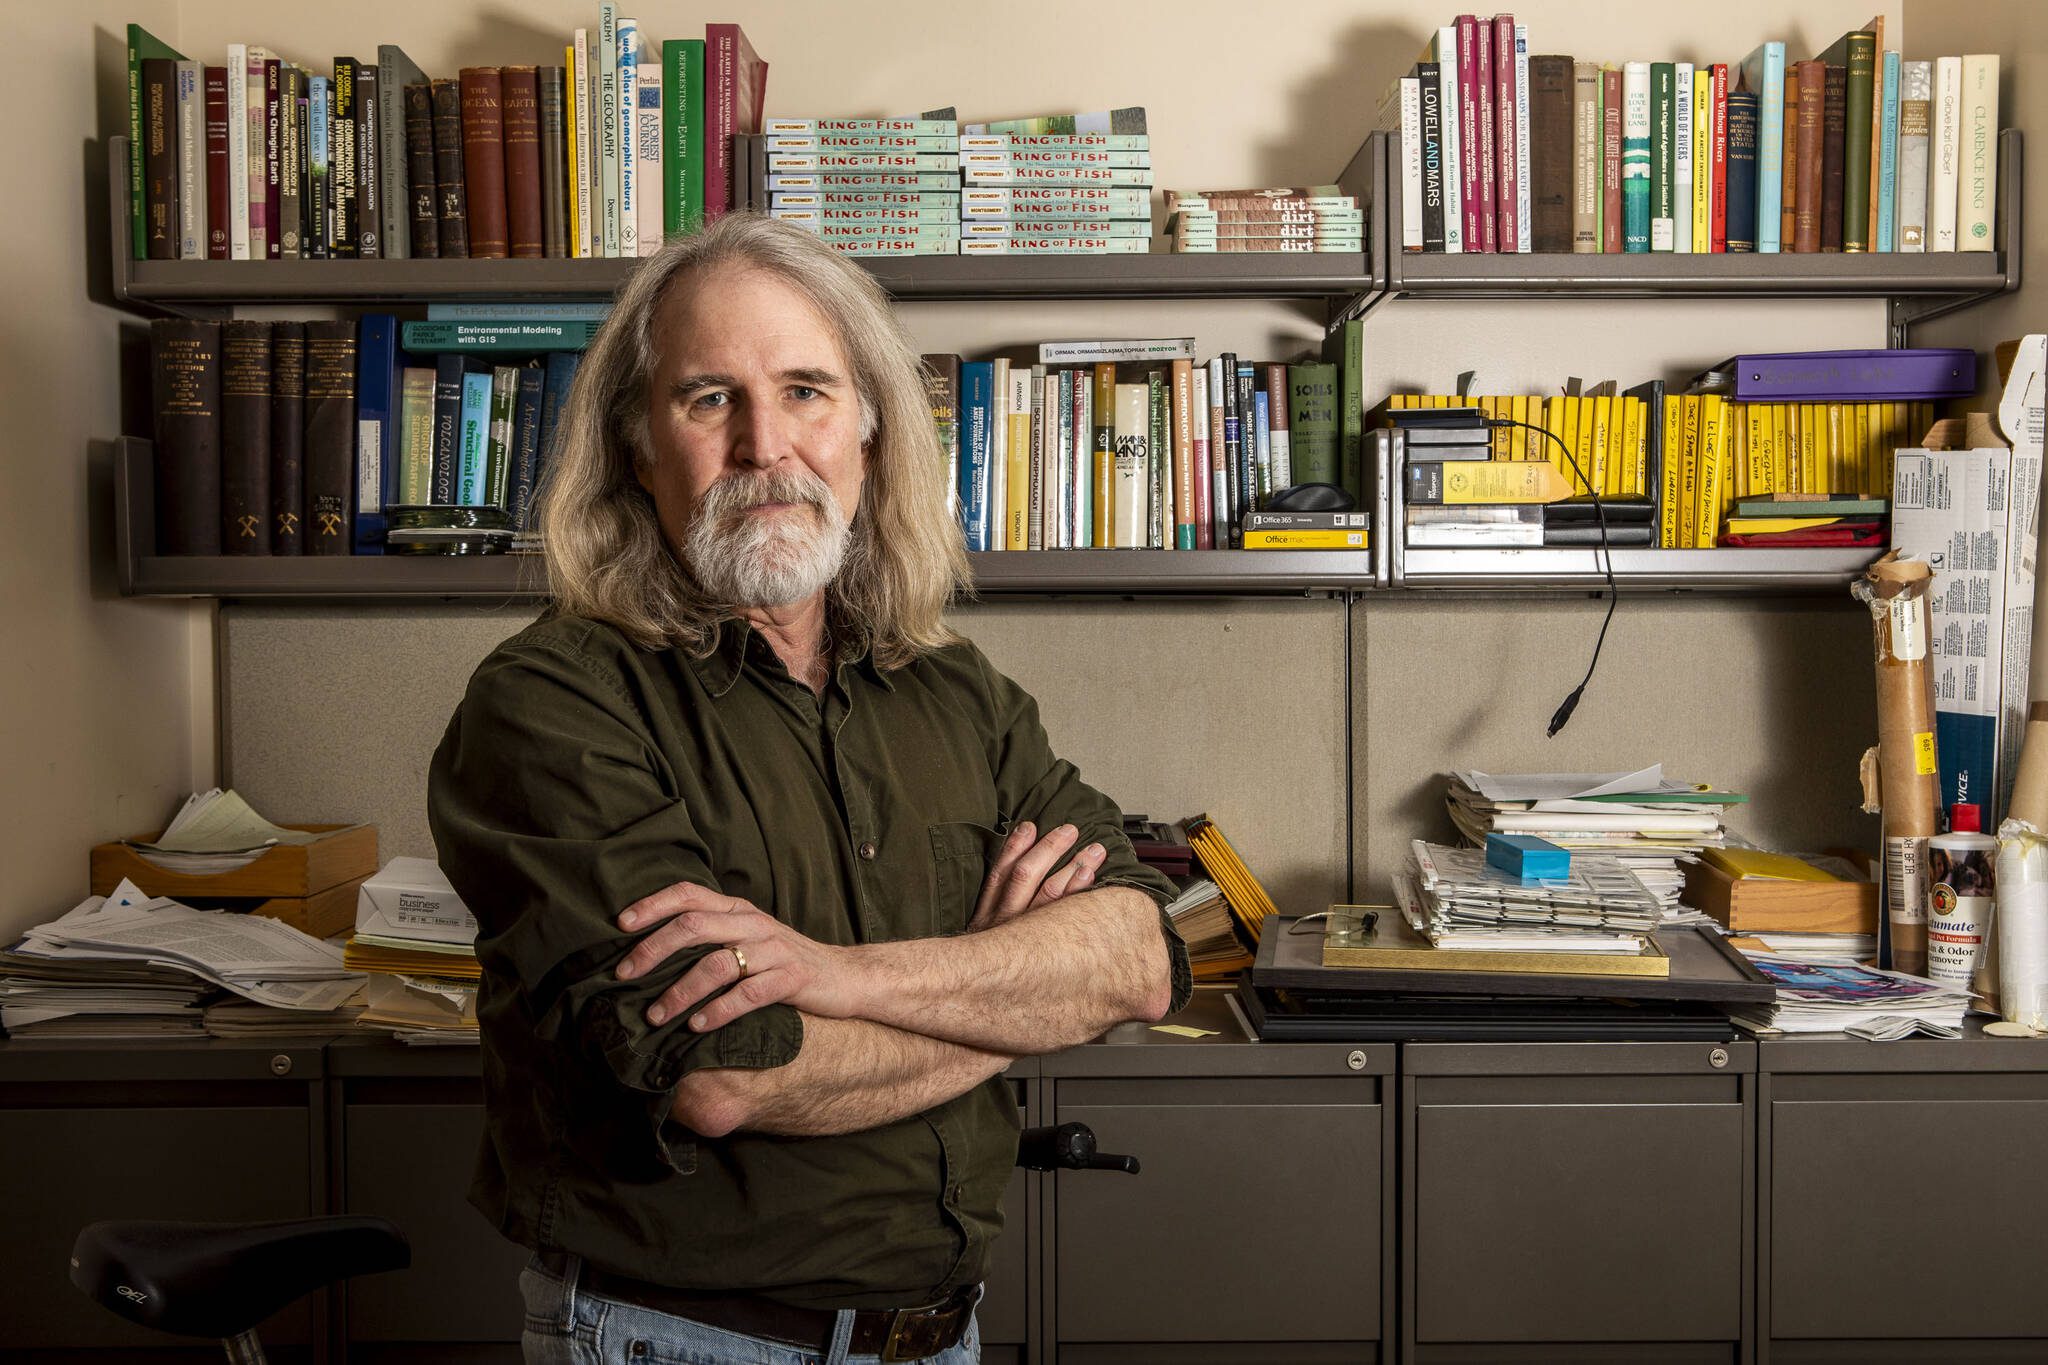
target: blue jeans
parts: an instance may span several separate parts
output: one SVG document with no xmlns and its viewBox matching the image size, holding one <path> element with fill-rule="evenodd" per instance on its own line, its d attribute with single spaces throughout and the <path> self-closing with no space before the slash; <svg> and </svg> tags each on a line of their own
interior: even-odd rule
<svg viewBox="0 0 2048 1365">
<path fill-rule="evenodd" d="M 725 1330 L 586 1292 L 578 1284 L 581 1261 L 571 1256 L 567 1278 L 558 1277 L 533 1260 L 519 1276 L 525 1306 L 523 1349 L 527 1365 L 877 1365 L 878 1355 L 849 1355 L 846 1344 L 852 1329 L 852 1313 L 842 1313 L 832 1349 L 826 1353 Z M 980 1354 L 978 1323 L 973 1321 L 958 1344 L 928 1359 L 932 1365 L 978 1365 Z"/>
</svg>

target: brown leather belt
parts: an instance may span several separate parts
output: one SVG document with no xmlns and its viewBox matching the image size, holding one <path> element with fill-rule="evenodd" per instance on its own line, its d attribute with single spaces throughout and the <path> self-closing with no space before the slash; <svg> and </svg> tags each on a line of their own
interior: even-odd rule
<svg viewBox="0 0 2048 1365">
<path fill-rule="evenodd" d="M 679 1289 L 616 1274 L 585 1263 L 577 1280 L 581 1291 L 744 1335 L 758 1337 L 821 1353 L 829 1349 L 836 1319 L 834 1311 L 791 1306 L 757 1295 Z M 918 1361 L 934 1356 L 958 1343 L 966 1332 L 981 1290 L 969 1286 L 936 1303 L 893 1310 L 857 1310 L 849 1352 L 856 1355 L 877 1355 L 884 1361 Z M 543 1267 L 559 1278 L 568 1278 L 568 1256 L 562 1252 L 544 1251 L 538 1254 Z"/>
</svg>

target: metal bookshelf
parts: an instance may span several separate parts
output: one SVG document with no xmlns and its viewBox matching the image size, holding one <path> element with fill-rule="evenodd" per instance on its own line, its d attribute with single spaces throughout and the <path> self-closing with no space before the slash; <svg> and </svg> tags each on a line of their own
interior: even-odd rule
<svg viewBox="0 0 2048 1365">
<path fill-rule="evenodd" d="M 109 154 L 113 298 L 137 310 L 210 315 L 241 305 L 354 305 L 501 300 L 524 302 L 609 299 L 638 265 L 635 259 L 548 259 L 514 260 L 424 259 L 219 261 L 135 260 L 129 255 L 127 138 L 115 137 Z M 1165 298 L 1342 300 L 1373 292 L 1373 280 L 1366 253 L 1182 254 L 1156 252 L 1110 256 L 855 257 L 895 299 L 910 300 Z"/>
<path fill-rule="evenodd" d="M 115 451 L 116 576 L 123 595 L 320 601 L 403 599 L 536 604 L 547 596 L 542 560 L 538 555 L 450 556 L 172 556 L 156 554 L 153 449 L 145 439 L 122 438 Z M 1173 551 L 1124 549 L 981 553 L 970 555 L 978 597 L 1265 596 L 1348 595 L 1385 585 L 1385 551 Z"/>
</svg>

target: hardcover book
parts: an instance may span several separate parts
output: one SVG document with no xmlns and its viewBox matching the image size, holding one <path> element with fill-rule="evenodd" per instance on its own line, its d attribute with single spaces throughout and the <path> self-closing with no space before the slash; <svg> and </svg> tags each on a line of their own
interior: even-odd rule
<svg viewBox="0 0 2048 1365">
<path fill-rule="evenodd" d="M 353 468 L 356 445 L 355 418 L 356 323 L 352 320 L 306 321 L 305 438 L 307 515 L 305 525 L 308 554 L 343 555 L 351 553 L 353 521 Z"/>
<path fill-rule="evenodd" d="M 237 319 L 222 323 L 221 354 L 221 457 L 220 552 L 230 555 L 264 555 L 269 554 L 272 379 L 269 322 Z"/>
<path fill-rule="evenodd" d="M 541 160 L 538 73 L 534 66 L 509 66 L 501 69 L 503 173 L 510 257 L 518 259 L 540 259 L 544 254 L 544 214 Z"/>
<path fill-rule="evenodd" d="M 151 322 L 152 400 L 157 517 L 156 534 L 159 553 L 167 555 L 218 555 L 221 550 L 221 367 L 219 322 L 164 317 Z"/>
<path fill-rule="evenodd" d="M 292 556 L 304 554 L 305 323 L 281 320 L 271 324 L 271 402 L 269 472 L 270 554 L 277 556 Z"/>
<path fill-rule="evenodd" d="M 497 67 L 468 67 L 460 71 L 462 167 L 468 208 L 467 253 L 471 258 L 505 259 L 510 253 L 507 198 L 502 72 Z"/>
</svg>

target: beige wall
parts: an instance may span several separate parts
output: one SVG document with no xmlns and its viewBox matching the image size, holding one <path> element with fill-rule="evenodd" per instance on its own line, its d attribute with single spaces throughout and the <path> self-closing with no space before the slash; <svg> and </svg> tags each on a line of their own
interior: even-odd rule
<svg viewBox="0 0 2048 1365">
<path fill-rule="evenodd" d="M 131 0 L 117 9 L 20 7 L 1 85 L 11 110 L 34 108 L 58 135 L 8 140 L 5 183 L 39 188 L 7 200 L 10 344 L 1 391 L 12 458 L 0 463 L 8 642 L 0 673 L 0 751 L 13 761 L 0 816 L 11 875 L 0 895 L 0 931 L 35 920 L 79 893 L 89 843 L 162 818 L 185 788 L 212 778 L 213 622 L 207 606 L 112 600 L 103 442 L 122 429 L 118 315 L 82 299 L 104 256 L 98 139 L 125 125 L 121 26 L 133 18 L 190 54 L 213 56 L 230 40 L 265 42 L 310 65 L 396 39 L 430 71 L 483 62 L 545 61 L 595 6 L 502 0 L 487 7 L 384 2 L 302 8 L 202 0 Z M 885 113 L 952 102 L 973 117 L 1140 102 L 1150 110 L 1161 185 L 1300 183 L 1333 178 L 1361 141 L 1381 91 L 1455 6 L 1297 0 L 1267 20 L 1241 3 L 1039 3 L 1028 10 L 923 2 L 877 7 L 760 0 L 737 9 L 772 68 L 771 112 Z M 1041 693 L 1063 743 L 1122 800 L 1158 815 L 1229 809 L 1247 853 L 1292 900 L 1314 902 L 1343 852 L 1342 791 L 1326 756 L 1344 737 L 1342 614 L 1329 603 L 994 605 L 966 613 L 967 626 Z M 421 826 L 412 776 L 469 666 L 512 623 L 461 611 L 262 613 L 271 657 L 250 625 L 246 673 L 230 669 L 228 706 L 235 779 L 280 819 L 340 811 L 387 825 L 387 851 L 405 851 Z M 1390 304 L 1368 324 L 1373 391 L 1477 367 L 1487 384 L 1553 386 L 1568 377 L 1677 378 L 1765 335 L 1796 345 L 1881 344 L 1881 305 Z M 1523 604 L 1462 605 L 1463 636 L 1432 635 L 1433 604 L 1368 604 L 1352 637 L 1363 661 L 1360 811 L 1387 811 L 1448 758 L 1390 741 L 1425 732 L 1400 708 L 1410 679 L 1432 680 L 1421 707 L 1469 706 L 1519 666 L 1468 644 L 1522 628 Z M 1536 49 L 1604 59 L 1735 59 L 1767 33 L 1803 55 L 1870 16 L 1871 0 L 1669 6 L 1551 3 L 1517 5 Z M 1283 357 L 1315 337 L 1319 314 L 1277 304 L 920 304 L 905 313 L 922 346 L 973 351 L 1061 335 L 1192 334 L 1204 348 Z M 1762 665 L 1746 703 L 1777 729 L 1794 728 L 1825 681 L 1861 664 L 1848 607 L 1816 607 L 1832 626 L 1788 634 L 1771 604 L 1725 603 L 1713 609 L 1724 693 L 1743 659 Z M 1669 599 L 1634 599 L 1621 612 L 1616 649 L 1647 649 L 1624 676 L 1667 691 L 1696 685 Z M 1699 726 L 1650 725 L 1621 693 L 1591 697 L 1576 727 L 1610 726 L 1615 756 L 1706 755 Z M 1794 794 L 1777 770 L 1732 763 L 1702 777 L 1759 772 L 1761 830 L 1817 831 L 1828 802 Z M 1163 709 L 1115 723 L 1143 682 L 1168 683 L 1189 735 L 1176 750 L 1158 736 Z M 639 11 L 646 32 L 667 37 L 735 12 L 650 3 Z M 1296 744 L 1302 765 L 1247 783 L 1252 745 Z M 1284 670 L 1299 687 L 1299 709 L 1262 712 L 1256 681 Z M 273 742 L 253 706 L 266 698 L 277 714 L 304 718 L 291 743 Z M 1540 605 L 1575 641 L 1587 603 Z M 1520 732 L 1500 731 L 1494 751 L 1535 762 Z M 1227 761 L 1206 773 L 1188 757 L 1218 737 Z M 1925 28 L 1945 46 L 1956 15 L 1930 6 Z M 2014 6 L 2000 44 L 2018 42 L 2031 6 Z M 1436 670 L 1448 644 L 1466 673 L 1447 684 Z M 1855 742 L 1831 729 L 1826 768 Z M 351 642 L 381 650 L 369 664 L 348 656 Z M 1893 0 L 1879 7 L 1896 32 L 1903 9 Z"/>
<path fill-rule="evenodd" d="M 211 605 L 123 601 L 112 583 L 111 440 L 123 431 L 123 344 L 143 335 L 140 324 L 103 304 L 88 282 L 104 279 L 108 237 L 104 138 L 126 130 L 125 24 L 135 20 L 169 42 L 177 38 L 178 6 L 158 0 L 126 0 L 119 4 L 10 6 L 0 110 L 9 133 L 0 144 L 0 298 L 4 298 L 4 363 L 0 363 L 0 753 L 0 936 L 68 907 L 84 894 L 88 848 L 93 842 L 158 823 L 193 784 L 212 781 Z M 146 351 L 136 375 L 146 389 Z"/>
</svg>

